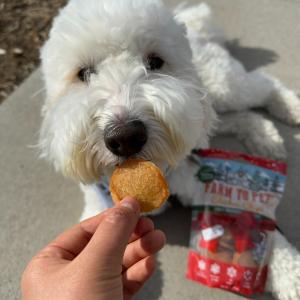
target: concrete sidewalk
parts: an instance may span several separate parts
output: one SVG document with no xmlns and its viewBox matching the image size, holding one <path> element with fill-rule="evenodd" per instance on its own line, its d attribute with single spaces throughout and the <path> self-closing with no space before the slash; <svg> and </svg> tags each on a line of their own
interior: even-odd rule
<svg viewBox="0 0 300 300">
<path fill-rule="evenodd" d="M 43 99 L 42 86 L 40 71 L 36 71 L 23 85 L 0 106 L 0 229 L 0 300 L 19 299 L 19 283 L 21 272 L 30 258 L 51 239 L 67 227 L 77 222 L 83 206 L 82 197 L 76 184 L 64 179 L 43 161 L 38 160 L 37 150 L 32 146 L 36 144 L 40 122 L 40 111 Z M 293 0 L 254 0 L 250 1 L 236 0 L 212 0 L 208 2 L 214 9 L 218 24 L 222 25 L 232 44 L 232 52 L 243 61 L 249 70 L 261 68 L 280 79 L 291 88 L 299 91 L 300 77 L 300 58 L 299 54 L 300 44 L 300 3 Z M 159 267 L 156 273 L 136 298 L 141 300 L 198 299 L 211 299 L 226 300 L 245 299 L 239 296 L 218 290 L 213 290 L 184 279 L 189 236 L 190 210 L 177 208 L 169 211 L 155 218 L 156 225 L 167 233 L 168 244 L 159 256 Z M 288 154 L 289 173 L 284 200 L 278 211 L 279 224 L 291 242 L 300 249 L 300 208 L 297 195 L 300 195 L 299 175 L 300 171 L 300 128 L 293 128 L 277 123 L 284 137 Z M 232 150 L 245 150 L 234 138 L 218 138 L 211 143 L 215 147 Z M 272 299 L 269 295 L 264 295 L 258 299 Z M 172 6 L 180 1 L 166 1 Z"/>
</svg>

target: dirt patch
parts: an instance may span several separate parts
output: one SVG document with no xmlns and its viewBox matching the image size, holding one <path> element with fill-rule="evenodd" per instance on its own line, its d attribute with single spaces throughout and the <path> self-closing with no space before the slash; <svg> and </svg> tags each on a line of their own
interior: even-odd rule
<svg viewBox="0 0 300 300">
<path fill-rule="evenodd" d="M 1 72 L 0 81 L 0 103 L 39 65 L 39 49 L 46 39 L 52 22 L 53 17 L 57 14 L 58 11 L 68 0 L 53 0 L 49 1 L 39 0 L 0 0 L 0 68 Z"/>
</svg>

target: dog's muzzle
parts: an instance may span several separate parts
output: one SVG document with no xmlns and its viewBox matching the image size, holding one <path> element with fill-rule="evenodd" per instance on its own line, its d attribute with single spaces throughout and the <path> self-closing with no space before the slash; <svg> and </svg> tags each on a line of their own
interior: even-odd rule
<svg viewBox="0 0 300 300">
<path fill-rule="evenodd" d="M 147 141 L 148 136 L 146 127 L 142 121 L 138 120 L 134 120 L 121 124 L 116 124 L 118 125 L 113 124 L 106 127 L 104 131 L 104 139 L 106 147 L 114 154 L 121 157 L 127 157 L 131 156 L 140 152 Z"/>
</svg>

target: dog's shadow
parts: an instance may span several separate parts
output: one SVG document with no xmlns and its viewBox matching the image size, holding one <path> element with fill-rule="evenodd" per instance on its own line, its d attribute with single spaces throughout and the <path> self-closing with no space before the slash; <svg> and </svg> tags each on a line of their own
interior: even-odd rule
<svg viewBox="0 0 300 300">
<path fill-rule="evenodd" d="M 248 72 L 255 70 L 258 68 L 271 64 L 277 61 L 279 58 L 278 54 L 272 50 L 256 47 L 249 47 L 241 45 L 238 39 L 232 39 L 234 40 L 227 41 L 225 45 L 227 49 L 233 57 L 240 61 Z"/>
</svg>

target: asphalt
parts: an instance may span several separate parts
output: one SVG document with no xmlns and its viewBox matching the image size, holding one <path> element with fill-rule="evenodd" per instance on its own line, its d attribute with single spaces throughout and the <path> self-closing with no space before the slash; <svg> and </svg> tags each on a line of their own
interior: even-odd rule
<svg viewBox="0 0 300 300">
<path fill-rule="evenodd" d="M 19 281 L 22 271 L 31 257 L 50 240 L 66 228 L 77 222 L 83 207 L 82 196 L 77 185 L 54 172 L 52 168 L 43 161 L 38 159 L 38 152 L 36 148 L 39 127 L 41 122 L 40 113 L 43 97 L 41 75 L 38 69 L 0 106 L 0 280 L 0 300 L 20 299 Z M 213 0 L 207 1 L 214 9 L 217 22 L 225 31 L 231 44 L 231 50 L 237 58 L 243 61 L 248 70 L 262 69 L 277 77 L 292 89 L 299 90 L 300 76 L 300 25 L 299 21 L 300 3 L 296 0 L 228 0 L 224 1 Z M 190 210 L 181 208 L 174 208 L 159 216 L 154 218 L 156 225 L 167 233 L 168 243 L 158 257 L 158 270 L 135 299 L 143 300 L 197 299 L 226 300 L 246 299 L 239 296 L 216 289 L 210 289 L 187 280 L 184 278 L 188 248 L 190 217 Z M 300 168 L 300 128 L 292 128 L 276 122 L 277 126 L 284 137 L 285 143 L 288 153 L 288 177 L 285 195 L 278 211 L 279 224 L 290 241 L 300 250 L 300 206 L 297 201 L 300 190 L 299 178 Z M 212 142 L 212 146 L 230 150 L 244 151 L 243 147 L 232 137 L 216 137 Z M 180 1 L 168 0 L 167 4 L 174 5 Z M 268 294 L 257 299 L 272 299 Z"/>
</svg>

